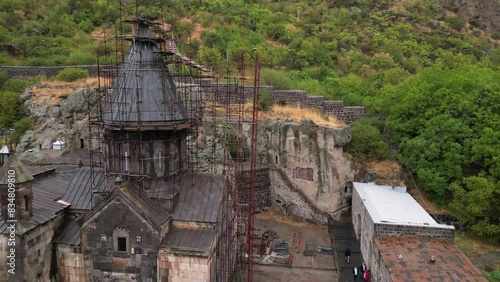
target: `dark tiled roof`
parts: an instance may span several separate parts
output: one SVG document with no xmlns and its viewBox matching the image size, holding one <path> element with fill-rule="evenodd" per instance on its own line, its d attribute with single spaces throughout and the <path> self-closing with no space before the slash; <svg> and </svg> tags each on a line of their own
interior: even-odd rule
<svg viewBox="0 0 500 282">
<path fill-rule="evenodd" d="M 157 185 L 153 188 L 146 190 L 146 192 L 147 196 L 151 199 L 172 199 L 174 194 L 176 190 L 171 186 L 173 185 L 169 185 L 165 182 L 162 182 L 158 185 Z"/>
<path fill-rule="evenodd" d="M 158 53 L 159 49 L 149 33 L 149 25 L 140 20 L 136 37 L 131 46 L 122 68 L 119 73 L 118 79 L 110 96 L 110 101 L 105 105 L 105 109 L 103 115 L 103 121 L 110 125 L 136 126 L 139 124 L 146 126 L 156 124 L 179 124 L 187 122 L 187 114 L 182 101 L 177 91 L 171 75 L 167 67 L 160 54 Z"/>
<path fill-rule="evenodd" d="M 0 169 L 0 185 L 6 185 L 10 182 L 8 182 L 9 175 L 8 171 L 12 170 L 15 172 L 11 175 L 15 175 L 15 183 L 19 184 L 27 182 L 34 180 L 33 175 L 29 171 L 15 156 L 16 155 L 11 155 L 7 161 Z"/>
<path fill-rule="evenodd" d="M 35 178 L 42 176 L 47 175 L 55 171 L 55 168 L 50 166 L 40 165 L 27 165 L 26 167 L 28 170 L 33 176 Z"/>
<path fill-rule="evenodd" d="M 169 212 L 160 206 L 156 205 L 153 201 L 149 199 L 141 189 L 130 183 L 124 183 L 116 187 L 95 207 L 91 211 L 85 215 L 85 221 L 87 221 L 114 199 L 119 196 L 124 200 L 122 201 L 142 215 L 159 229 L 170 217 Z"/>
<path fill-rule="evenodd" d="M 43 159 L 39 164 L 53 165 L 51 166 L 72 165 L 76 166 L 80 164 L 80 160 L 83 165 L 88 166 L 90 165 L 90 154 L 88 150 L 84 149 L 76 149 L 64 154 L 60 155 L 52 150 L 46 150 L 40 151 L 45 155 Z M 54 155 L 58 155 L 56 158 Z"/>
<path fill-rule="evenodd" d="M 72 219 L 67 224 L 63 230 L 63 231 L 54 241 L 54 243 L 70 245 L 76 246 L 80 245 L 80 226 L 78 222 L 76 220 Z"/>
<path fill-rule="evenodd" d="M 32 183 L 33 199 L 33 216 L 27 219 L 18 222 L 19 226 L 18 231 L 22 234 L 34 228 L 38 225 L 42 224 L 56 217 L 56 214 L 66 208 L 68 206 L 58 203 L 57 201 L 64 193 L 72 175 L 71 173 L 60 173 L 56 171 L 54 175 L 36 180 Z M 7 223 L 0 218 L 0 233 L 5 233 L 6 232 Z"/>
<path fill-rule="evenodd" d="M 205 222 L 213 223 L 217 222 L 217 218 L 221 203 L 223 188 L 223 180 L 221 175 L 201 175 L 197 174 L 192 177 L 192 182 L 186 183 L 185 187 L 181 187 L 181 190 L 177 206 L 176 206 L 173 217 L 174 220 L 184 221 Z"/>
<path fill-rule="evenodd" d="M 172 227 L 169 231 L 162 244 L 170 248 L 172 253 L 183 253 L 196 254 L 206 256 L 208 256 L 209 251 L 212 244 L 215 238 L 215 231 L 211 230 L 203 229 L 191 229 Z"/>
<path fill-rule="evenodd" d="M 176 179 L 165 180 L 165 178 L 146 191 L 147 196 L 152 199 L 172 199 L 174 195 L 183 189 L 187 187 L 193 183 L 193 174 L 188 173 L 186 174 L 182 174 L 176 177 Z"/>
<path fill-rule="evenodd" d="M 89 210 L 92 206 L 92 189 L 95 188 L 99 189 L 102 186 L 104 186 L 105 180 L 104 171 L 94 170 L 93 172 L 88 168 L 80 168 L 75 171 L 71 180 L 64 194 L 61 199 L 62 200 L 70 204 L 71 204 L 70 209 L 75 210 Z"/>
<path fill-rule="evenodd" d="M 439 281 L 462 282 L 487 282 L 470 260 L 461 252 L 453 242 L 449 241 L 416 237 L 384 237 L 375 239 L 377 246 L 380 251 L 382 261 L 389 270 L 392 281 L 403 281 L 407 282 L 416 281 Z M 436 261 L 433 265 L 429 261 L 431 256 L 434 256 Z M 398 255 L 402 255 L 402 260 L 398 261 Z"/>
</svg>

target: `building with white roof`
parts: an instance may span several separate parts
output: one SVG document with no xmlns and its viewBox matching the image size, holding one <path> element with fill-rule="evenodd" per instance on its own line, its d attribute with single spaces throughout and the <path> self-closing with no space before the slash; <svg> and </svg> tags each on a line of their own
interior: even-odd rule
<svg viewBox="0 0 500 282">
<path fill-rule="evenodd" d="M 53 150 L 63 150 L 65 147 L 65 142 L 63 141 L 58 140 L 52 144 L 53 146 Z"/>
<path fill-rule="evenodd" d="M 423 237 L 434 238 L 453 241 L 454 237 L 454 227 L 437 223 L 416 201 L 411 195 L 406 192 L 406 187 L 402 186 L 383 186 L 372 183 L 362 183 L 354 182 L 352 196 L 352 219 L 356 235 L 360 243 L 361 252 L 366 263 L 369 265 L 373 258 L 371 257 L 374 253 L 374 239 L 378 237 L 392 236 Z"/>
</svg>

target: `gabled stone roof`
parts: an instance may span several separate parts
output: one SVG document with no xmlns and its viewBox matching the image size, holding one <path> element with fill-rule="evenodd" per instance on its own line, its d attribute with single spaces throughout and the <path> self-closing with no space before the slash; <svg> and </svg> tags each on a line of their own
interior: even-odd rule
<svg viewBox="0 0 500 282">
<path fill-rule="evenodd" d="M 124 203 L 134 210 L 158 229 L 159 229 L 171 218 L 171 214 L 164 208 L 155 204 L 152 200 L 148 198 L 142 190 L 131 183 L 126 182 L 121 184 L 116 184 L 110 193 L 96 206 L 88 213 L 84 217 L 84 224 L 94 217 L 98 212 L 104 208 L 113 200 L 119 197 L 123 203 Z"/>
</svg>

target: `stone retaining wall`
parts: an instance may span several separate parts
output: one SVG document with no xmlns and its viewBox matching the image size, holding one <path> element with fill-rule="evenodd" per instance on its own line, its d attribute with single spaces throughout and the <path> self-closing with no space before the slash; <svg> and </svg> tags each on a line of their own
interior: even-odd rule
<svg viewBox="0 0 500 282">
<path fill-rule="evenodd" d="M 80 68 L 87 69 L 90 76 L 97 76 L 98 72 L 98 65 L 80 65 L 78 66 L 70 66 L 72 67 L 65 66 L 43 67 L 18 66 L 0 66 L 0 71 L 6 71 L 7 75 L 7 78 L 12 79 L 25 79 L 29 77 L 33 77 L 43 75 L 50 78 L 56 75 L 61 71 L 67 68 Z"/>
<path fill-rule="evenodd" d="M 386 224 L 376 223 L 374 227 L 374 231 L 375 237 L 398 236 L 423 237 L 427 238 L 431 238 L 450 241 L 454 241 L 454 237 L 455 229 L 452 227 L 442 226 L 438 227 L 434 226 L 404 225 L 393 224 Z"/>
<path fill-rule="evenodd" d="M 307 91 L 301 90 L 276 90 L 271 86 L 260 86 L 260 92 L 267 91 L 270 93 L 274 103 L 285 105 L 294 105 L 317 110 L 323 114 L 333 116 L 346 123 L 350 123 L 363 117 L 365 113 L 364 107 L 358 106 L 351 106 L 345 107 L 342 101 L 325 101 L 323 96 L 308 96 Z M 239 86 L 233 83 L 217 83 L 210 79 L 203 79 L 200 83 L 204 91 L 206 100 L 217 101 L 220 103 L 246 103 L 253 96 L 254 92 L 253 86 Z M 24 79 L 33 76 L 44 75 L 48 78 L 52 77 L 62 70 L 69 67 L 62 66 L 52 67 L 5 66 L 0 66 L 0 71 L 5 70 L 8 78 Z M 80 66 L 70 66 L 76 68 L 83 68 L 88 70 L 91 76 L 96 76 L 100 70 L 97 65 L 82 65 Z"/>
</svg>

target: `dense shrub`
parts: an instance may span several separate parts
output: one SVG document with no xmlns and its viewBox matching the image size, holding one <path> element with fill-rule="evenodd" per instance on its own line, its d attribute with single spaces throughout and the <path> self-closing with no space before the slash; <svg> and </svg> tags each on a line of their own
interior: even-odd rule
<svg viewBox="0 0 500 282">
<path fill-rule="evenodd" d="M 450 26 L 451 27 L 456 30 L 461 30 L 464 26 L 465 24 L 463 20 L 461 19 L 456 15 L 450 15 L 445 18 L 445 22 L 447 22 Z"/>
<path fill-rule="evenodd" d="M 280 72 L 281 71 L 265 68 L 261 69 L 261 74 L 260 78 L 261 78 L 260 84 L 263 85 L 273 86 L 276 89 L 286 90 L 291 88 L 291 83 L 284 73 Z"/>
<path fill-rule="evenodd" d="M 273 101 L 272 96 L 269 90 L 267 89 L 263 89 L 260 91 L 259 104 L 260 108 L 262 111 L 266 111 L 270 109 L 273 104 Z"/>
<path fill-rule="evenodd" d="M 352 132 L 352 140 L 348 152 L 359 160 L 378 160 L 389 159 L 391 156 L 388 145 L 383 141 L 379 129 L 376 125 L 376 120 L 367 118 L 363 118 L 351 124 Z"/>
<path fill-rule="evenodd" d="M 24 118 L 14 123 L 14 131 L 11 136 L 11 141 L 16 144 L 18 143 L 25 132 L 32 129 L 32 122 L 30 118 Z"/>
<path fill-rule="evenodd" d="M 9 91 L 18 93 L 22 93 L 24 90 L 26 86 L 26 82 L 22 80 L 16 79 L 10 79 L 3 84 L 3 90 L 5 91 Z"/>
<path fill-rule="evenodd" d="M 1 71 L 0 72 L 0 90 L 2 89 L 4 84 L 8 79 L 7 72 L 3 70 Z"/>
<path fill-rule="evenodd" d="M 79 79 L 87 78 L 89 75 L 88 70 L 83 69 L 79 68 L 66 68 L 58 73 L 54 78 L 56 80 L 60 81 L 71 82 L 75 81 Z"/>
<path fill-rule="evenodd" d="M 70 54 L 67 59 L 67 63 L 70 65 L 88 65 L 95 64 L 96 60 L 94 55 L 88 52 L 86 52 L 78 50 L 73 50 Z"/>
</svg>

